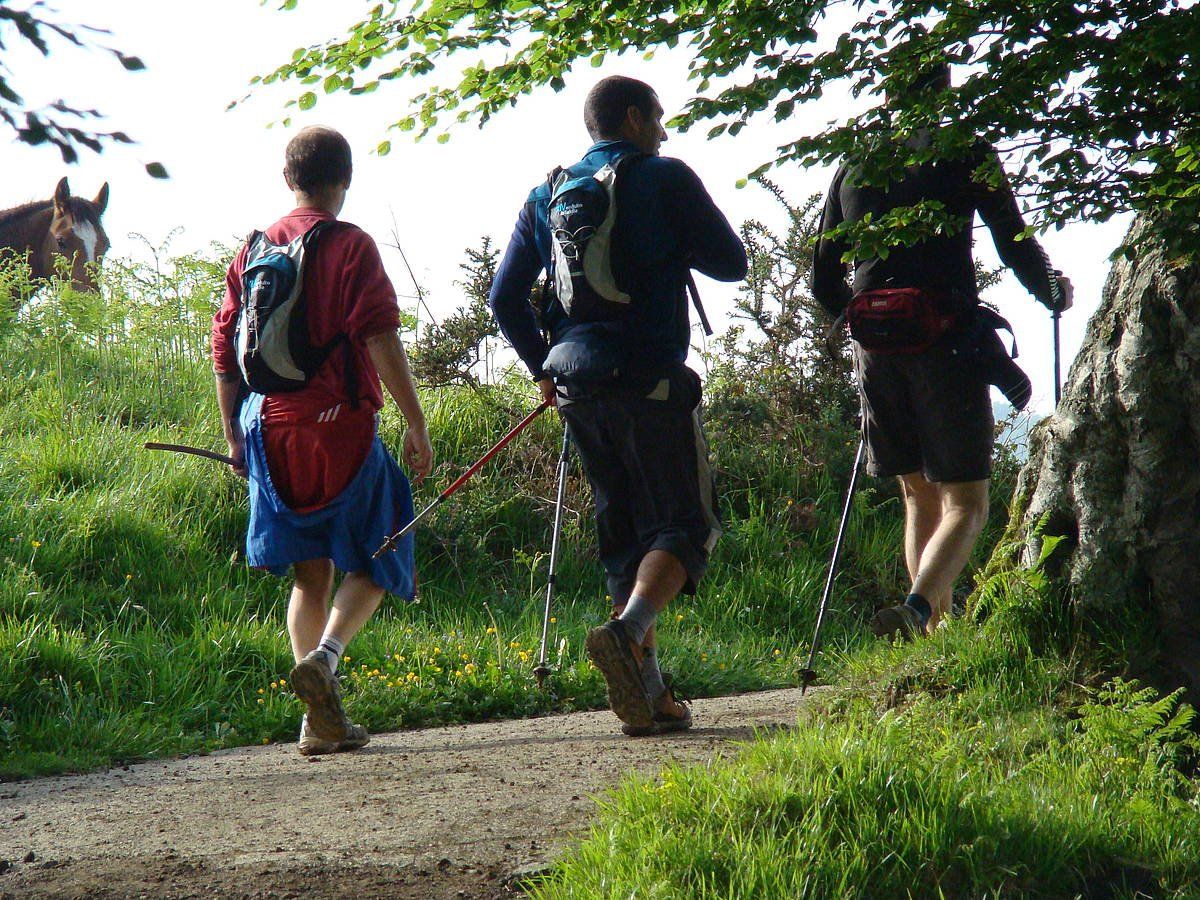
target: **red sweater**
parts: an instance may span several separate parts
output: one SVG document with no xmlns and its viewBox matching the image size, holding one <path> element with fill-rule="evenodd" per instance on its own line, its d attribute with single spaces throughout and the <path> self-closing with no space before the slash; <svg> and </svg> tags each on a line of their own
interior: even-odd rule
<svg viewBox="0 0 1200 900">
<path fill-rule="evenodd" d="M 373 414 L 383 406 L 382 386 L 366 346 L 367 338 L 399 328 L 399 311 L 395 294 L 373 239 L 355 226 L 346 223 L 322 235 L 305 265 L 304 288 L 307 304 L 307 322 L 312 343 L 319 346 L 345 333 L 351 342 L 335 350 L 303 390 L 267 395 L 262 408 L 263 435 L 273 483 L 286 503 L 298 512 L 321 507 L 344 489 L 364 461 L 374 435 Z M 238 372 L 235 333 L 240 304 L 241 286 L 248 248 L 243 247 L 227 270 L 225 296 L 212 327 L 213 368 L 219 373 Z M 326 211 L 303 208 L 295 210 L 265 230 L 269 240 L 281 245 L 308 231 L 317 222 L 335 218 Z M 354 410 L 347 382 L 346 352 L 356 372 L 359 406 Z"/>
</svg>

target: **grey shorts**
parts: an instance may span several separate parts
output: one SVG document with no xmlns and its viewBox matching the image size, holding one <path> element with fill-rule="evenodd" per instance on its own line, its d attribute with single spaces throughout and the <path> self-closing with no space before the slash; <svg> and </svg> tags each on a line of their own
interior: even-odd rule
<svg viewBox="0 0 1200 900">
<path fill-rule="evenodd" d="M 994 435 L 994 422 L 989 387 L 967 357 L 942 343 L 920 354 L 881 354 L 865 351 L 855 343 L 855 363 L 862 407 L 863 435 L 867 450 L 867 471 L 878 478 L 921 472 L 929 482 L 966 482 L 984 480 L 990 475 Z"/>
</svg>

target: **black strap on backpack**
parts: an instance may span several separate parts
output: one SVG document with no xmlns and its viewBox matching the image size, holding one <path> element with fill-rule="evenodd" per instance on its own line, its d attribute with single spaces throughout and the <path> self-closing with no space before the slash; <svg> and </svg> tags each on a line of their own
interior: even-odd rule
<svg viewBox="0 0 1200 900">
<path fill-rule="evenodd" d="M 687 288 L 706 336 L 713 336 L 713 330 L 700 299 L 699 293 L 694 276 L 689 268 L 687 276 Z"/>
</svg>

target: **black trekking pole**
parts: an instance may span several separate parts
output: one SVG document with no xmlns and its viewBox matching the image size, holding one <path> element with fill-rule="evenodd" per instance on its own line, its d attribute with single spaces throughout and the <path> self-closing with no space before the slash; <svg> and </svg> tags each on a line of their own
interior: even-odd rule
<svg viewBox="0 0 1200 900">
<path fill-rule="evenodd" d="M 547 662 L 547 642 L 552 600 L 556 582 L 556 568 L 562 523 L 566 483 L 570 457 L 569 432 L 564 419 L 563 426 L 564 431 L 562 449 L 558 465 L 558 485 L 547 584 L 545 598 L 543 623 L 540 646 L 539 661 L 533 670 L 538 687 L 543 688 L 545 680 L 552 672 Z"/>
<path fill-rule="evenodd" d="M 808 688 L 816 679 L 817 675 L 813 668 L 820 643 L 820 635 L 836 575 L 838 563 L 852 506 L 854 492 L 865 447 L 864 440 L 860 438 L 851 474 L 844 507 L 829 567 L 828 574 L 819 610 L 807 666 L 801 671 L 803 696 Z"/>
<path fill-rule="evenodd" d="M 1061 397 L 1061 375 L 1060 352 L 1060 331 L 1061 309 L 1054 309 L 1052 313 L 1053 337 L 1053 345 L 1055 404 L 1057 410 Z"/>
</svg>

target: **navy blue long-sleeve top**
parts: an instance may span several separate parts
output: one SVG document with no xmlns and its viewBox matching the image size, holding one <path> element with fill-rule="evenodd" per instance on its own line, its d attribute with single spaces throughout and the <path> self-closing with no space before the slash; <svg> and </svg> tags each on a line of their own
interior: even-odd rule
<svg viewBox="0 0 1200 900">
<path fill-rule="evenodd" d="M 816 244 L 812 274 L 812 294 L 832 315 L 840 314 L 854 294 L 886 287 L 916 287 L 954 295 L 972 304 L 978 302 L 972 248 L 972 228 L 976 211 L 991 232 L 998 254 L 1026 289 L 1045 305 L 1052 305 L 1057 285 L 1051 282 L 1051 268 L 1044 251 L 1034 238 L 1016 239 L 1027 227 L 1008 183 L 994 187 L 978 181 L 973 172 L 987 162 L 999 167 L 993 148 L 980 142 L 962 159 L 933 162 L 909 170 L 903 179 L 884 188 L 859 185 L 855 166 L 844 163 L 835 174 L 823 211 L 820 232 L 872 215 L 876 220 L 893 209 L 926 200 L 941 201 L 950 213 L 962 218 L 963 224 L 957 231 L 933 236 L 910 246 L 893 246 L 888 256 L 854 260 L 852 289 L 846 282 L 845 242 L 821 237 Z"/>
<path fill-rule="evenodd" d="M 617 210 L 612 251 L 613 267 L 617 285 L 634 299 L 629 312 L 615 323 L 572 323 L 556 300 L 550 302 L 542 317 L 549 336 L 549 344 L 539 328 L 529 297 L 537 278 L 552 267 L 551 239 L 548 222 L 549 185 L 543 182 L 530 193 L 518 217 L 515 229 L 490 291 L 489 304 L 501 330 L 535 378 L 541 378 L 549 347 L 569 336 L 576 340 L 594 326 L 597 339 L 620 341 L 627 356 L 649 370 L 685 360 L 689 349 L 690 328 L 686 285 L 689 268 L 721 281 L 738 281 L 747 275 L 747 259 L 741 240 L 711 198 L 697 175 L 680 160 L 649 155 L 629 164 L 617 185 Z M 602 141 L 595 144 L 577 165 L 592 170 L 637 149 L 626 141 Z"/>
</svg>

